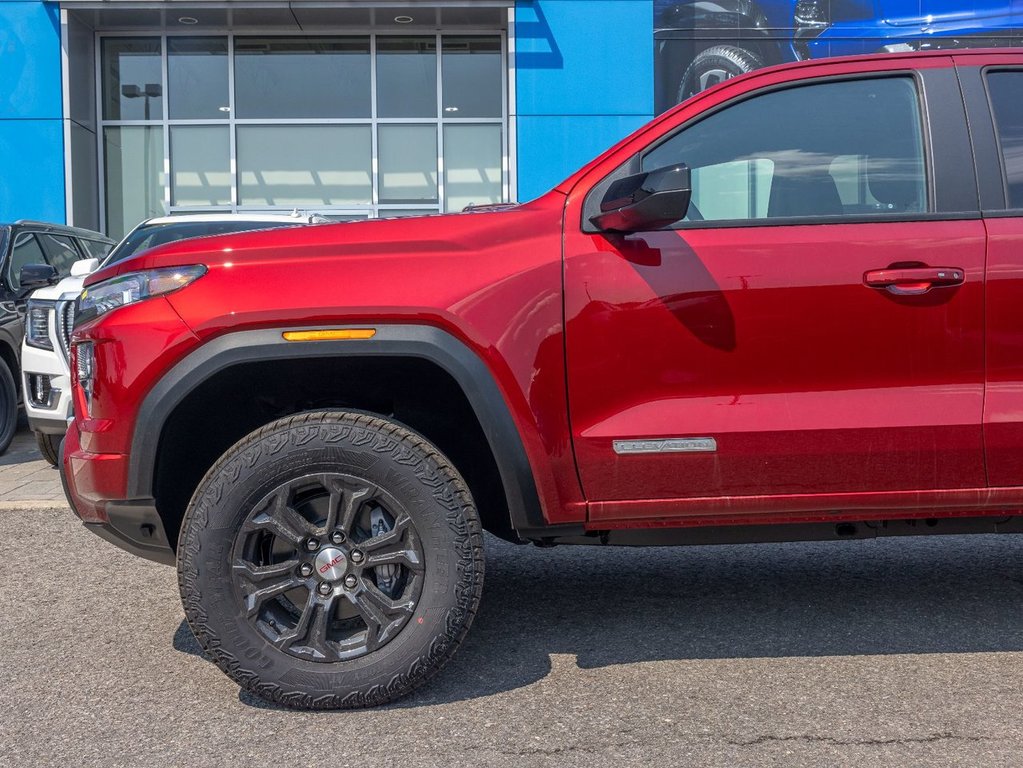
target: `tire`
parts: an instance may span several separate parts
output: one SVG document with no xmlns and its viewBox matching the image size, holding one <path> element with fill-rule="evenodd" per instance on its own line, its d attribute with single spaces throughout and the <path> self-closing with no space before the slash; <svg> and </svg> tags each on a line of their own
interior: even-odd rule
<svg viewBox="0 0 1023 768">
<path fill-rule="evenodd" d="M 6 362 L 0 360 L 0 454 L 6 451 L 12 441 L 17 428 L 18 412 L 18 394 L 13 375 Z"/>
<path fill-rule="evenodd" d="M 39 450 L 46 462 L 55 467 L 58 465 L 59 450 L 60 444 L 63 438 L 59 435 L 47 434 L 36 431 L 35 436 Z"/>
<path fill-rule="evenodd" d="M 764 66 L 762 59 L 751 51 L 733 46 L 722 45 L 710 47 L 696 56 L 683 75 L 678 92 L 678 102 L 680 103 L 691 96 L 716 84 L 736 76 L 747 73 Z"/>
<path fill-rule="evenodd" d="M 455 653 L 476 614 L 482 589 L 484 567 L 481 525 L 470 492 L 458 472 L 435 447 L 403 425 L 364 414 L 322 410 L 284 418 L 255 431 L 231 447 L 202 479 L 185 513 L 178 545 L 178 577 L 186 618 L 199 644 L 224 673 L 256 696 L 285 706 L 308 709 L 344 709 L 380 705 L 405 695 L 432 677 Z"/>
</svg>

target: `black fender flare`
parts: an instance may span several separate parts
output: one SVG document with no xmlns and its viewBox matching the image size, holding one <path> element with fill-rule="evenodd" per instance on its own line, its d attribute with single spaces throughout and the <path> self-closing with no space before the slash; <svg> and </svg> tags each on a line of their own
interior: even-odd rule
<svg viewBox="0 0 1023 768">
<path fill-rule="evenodd" d="M 516 531 L 547 529 L 534 478 L 521 436 L 493 375 L 480 357 L 454 336 L 439 328 L 423 325 L 376 325 L 345 325 L 349 328 L 373 328 L 376 334 L 370 339 L 335 341 L 286 341 L 282 333 L 296 328 L 282 328 L 242 331 L 222 335 L 195 349 L 173 366 L 144 397 L 136 418 L 128 467 L 127 490 L 129 499 L 153 499 L 157 453 L 165 424 L 175 409 L 191 391 L 214 374 L 239 363 L 321 357 L 412 357 L 428 360 L 446 371 L 460 387 L 481 424 L 495 459 L 508 503 L 512 526 Z M 316 326 L 301 330 L 318 330 Z"/>
</svg>

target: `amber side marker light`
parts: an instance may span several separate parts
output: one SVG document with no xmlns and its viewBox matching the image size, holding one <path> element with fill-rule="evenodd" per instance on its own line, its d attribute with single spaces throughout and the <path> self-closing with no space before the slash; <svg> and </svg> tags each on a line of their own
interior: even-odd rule
<svg viewBox="0 0 1023 768">
<path fill-rule="evenodd" d="M 289 331 L 282 334 L 283 338 L 288 341 L 313 341 L 336 340 L 347 340 L 370 339 L 376 334 L 376 329 L 323 329 L 324 330 Z"/>
</svg>

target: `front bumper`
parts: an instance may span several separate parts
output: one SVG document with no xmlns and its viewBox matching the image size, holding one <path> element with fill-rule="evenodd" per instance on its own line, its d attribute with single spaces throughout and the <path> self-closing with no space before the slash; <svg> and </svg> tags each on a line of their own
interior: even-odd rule
<svg viewBox="0 0 1023 768">
<path fill-rule="evenodd" d="M 139 557 L 169 565 L 175 565 L 175 553 L 167 535 L 153 499 L 111 500 L 109 493 L 104 490 L 126 465 L 128 457 L 121 454 L 97 454 L 82 450 L 80 443 L 80 433 L 76 423 L 72 422 L 60 447 L 59 465 L 63 489 L 70 507 L 87 528 L 102 538 Z"/>
</svg>

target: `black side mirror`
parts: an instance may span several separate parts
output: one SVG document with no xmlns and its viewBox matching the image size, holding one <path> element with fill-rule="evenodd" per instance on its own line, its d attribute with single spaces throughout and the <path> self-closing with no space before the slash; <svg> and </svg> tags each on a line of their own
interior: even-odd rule
<svg viewBox="0 0 1023 768">
<path fill-rule="evenodd" d="M 21 286 L 17 297 L 23 298 L 36 289 L 57 283 L 60 279 L 56 268 L 47 264 L 29 264 L 22 268 L 19 278 Z"/>
<path fill-rule="evenodd" d="M 690 169 L 684 163 L 624 177 L 613 183 L 608 189 L 600 205 L 601 213 L 590 217 L 590 222 L 603 232 L 631 232 L 661 229 L 684 218 L 688 209 L 691 196 Z"/>
</svg>

